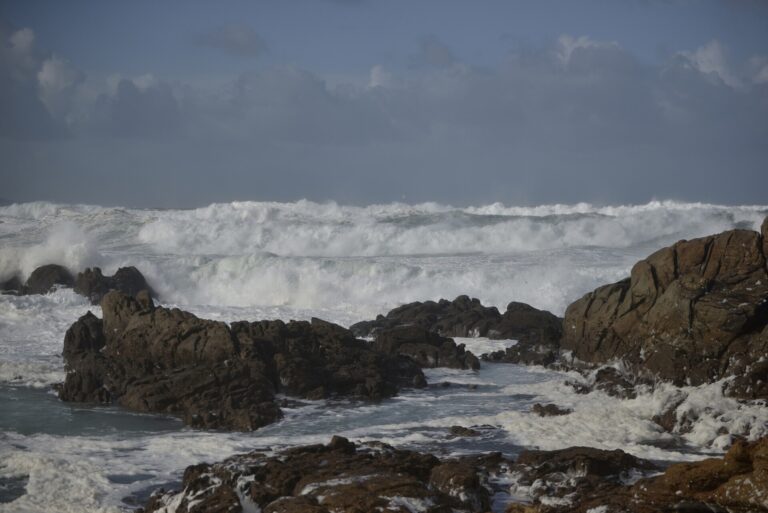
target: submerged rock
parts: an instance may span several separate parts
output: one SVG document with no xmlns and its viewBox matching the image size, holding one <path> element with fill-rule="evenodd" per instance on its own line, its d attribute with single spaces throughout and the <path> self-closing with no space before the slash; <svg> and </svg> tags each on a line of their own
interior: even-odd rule
<svg viewBox="0 0 768 513">
<path fill-rule="evenodd" d="M 549 404 L 543 405 L 539 403 L 535 403 L 531 409 L 531 412 L 542 417 L 555 416 L 559 416 L 566 415 L 572 413 L 572 409 L 561 408 L 554 404 Z"/>
<path fill-rule="evenodd" d="M 159 512 L 170 503 L 178 504 L 177 513 L 224 511 L 248 511 L 310 513 L 356 513 L 380 511 L 407 513 L 418 511 L 433 513 L 489 512 L 492 492 L 489 477 L 507 462 L 498 454 L 440 460 L 433 455 L 398 449 L 382 444 L 357 445 L 341 437 L 333 437 L 328 445 L 314 445 L 291 448 L 272 456 L 256 452 L 235 456 L 219 463 L 194 465 L 185 471 L 181 491 L 153 495 L 143 513 Z"/>
<path fill-rule="evenodd" d="M 565 315 L 562 349 L 572 352 L 575 357 L 586 362 L 599 363 L 620 359 L 635 373 L 671 381 L 677 385 L 699 385 L 734 376 L 725 389 L 728 394 L 740 398 L 768 398 L 768 278 L 766 232 L 768 225 L 767 219 L 760 233 L 747 230 L 733 230 L 710 236 L 678 243 L 658 251 L 634 266 L 630 278 L 597 289 L 569 306 Z"/>
<path fill-rule="evenodd" d="M 342 327 L 317 319 L 299 322 L 266 321 L 226 323 L 198 318 L 189 312 L 155 306 L 146 290 L 134 297 L 112 290 L 102 300 L 103 321 L 88 313 L 72 325 L 65 336 L 64 354 L 67 370 L 66 380 L 58 392 L 64 401 L 117 403 L 133 410 L 181 415 L 190 426 L 217 429 L 252 430 L 280 419 L 281 413 L 274 397 L 277 392 L 310 399 L 340 396 L 377 400 L 395 395 L 401 387 L 425 385 L 423 373 L 411 358 L 377 352 Z"/>
</svg>

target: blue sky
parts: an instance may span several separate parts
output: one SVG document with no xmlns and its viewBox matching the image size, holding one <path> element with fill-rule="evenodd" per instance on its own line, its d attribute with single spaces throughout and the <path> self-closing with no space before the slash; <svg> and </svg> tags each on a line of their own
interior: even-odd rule
<svg viewBox="0 0 768 513">
<path fill-rule="evenodd" d="M 729 203 L 765 203 L 768 174 L 768 6 L 760 1 L 540 1 L 518 2 L 319 0 L 312 1 L 214 2 L 5 2 L 0 5 L 0 104 L 7 118 L 0 125 L 2 196 L 12 199 L 177 207 L 237 199 L 290 200 L 305 198 L 357 203 L 430 200 L 461 204 L 497 201 L 521 204 L 560 202 L 636 203 L 662 198 Z"/>
</svg>

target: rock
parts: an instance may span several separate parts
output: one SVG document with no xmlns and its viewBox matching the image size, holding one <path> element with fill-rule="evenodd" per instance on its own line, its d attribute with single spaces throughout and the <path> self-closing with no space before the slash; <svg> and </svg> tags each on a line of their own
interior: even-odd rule
<svg viewBox="0 0 768 513">
<path fill-rule="evenodd" d="M 69 271 L 62 266 L 55 264 L 49 264 L 36 268 L 29 276 L 23 289 L 23 294 L 46 294 L 52 291 L 56 285 L 67 287 L 73 287 L 74 279 Z"/>
<path fill-rule="evenodd" d="M 448 438 L 465 437 L 473 437 L 478 436 L 482 433 L 474 429 L 461 426 L 451 426 L 449 430 L 449 434 Z"/>
<path fill-rule="evenodd" d="M 552 416 L 559 416 L 566 415 L 572 413 L 572 410 L 565 408 L 566 409 L 561 408 L 556 405 L 552 404 L 543 405 L 539 403 L 535 403 L 531 409 L 531 412 L 535 414 L 543 417 Z"/>
<path fill-rule="evenodd" d="M 629 487 L 616 483 L 580 494 L 568 505 L 549 507 L 538 506 L 534 511 L 554 513 L 564 512 L 586 513 L 597 508 L 606 513 L 653 513 L 661 511 L 710 512 L 724 512 L 755 513 L 768 511 L 768 437 L 754 442 L 736 441 L 723 458 L 714 458 L 692 463 L 681 463 L 672 465 L 661 475 L 641 479 Z"/>
<path fill-rule="evenodd" d="M 426 385 L 423 373 L 410 358 L 377 352 L 342 327 L 320 320 L 284 323 L 280 321 L 238 322 L 232 324 L 202 319 L 181 310 L 154 306 L 146 291 L 134 297 L 112 290 L 100 301 L 104 320 L 99 320 L 89 312 L 72 325 L 65 336 L 64 356 L 67 369 L 66 380 L 60 388 L 60 397 L 67 401 L 115 403 L 134 410 L 180 415 L 189 426 L 209 429 L 252 430 L 277 420 L 282 416 L 274 395 L 279 392 L 302 398 L 317 399 L 339 395 L 369 400 L 377 400 L 395 395 L 401 387 Z"/>
<path fill-rule="evenodd" d="M 379 315 L 374 321 L 364 321 L 353 325 L 349 328 L 358 336 L 371 336 L 376 334 L 377 330 L 389 329 L 404 325 L 413 325 L 446 337 L 469 337 L 484 336 L 495 339 L 514 339 L 534 344 L 556 345 L 559 341 L 562 331 L 561 319 L 548 312 L 538 310 L 526 304 L 513 302 L 508 305 L 507 310 L 502 316 L 496 307 L 484 307 L 478 299 L 462 295 L 451 301 L 443 299 L 437 302 L 429 301 L 406 304 L 392 310 L 385 316 Z"/>
<path fill-rule="evenodd" d="M 23 284 L 18 276 L 13 276 L 7 280 L 0 283 L 0 291 L 4 294 L 18 295 L 22 294 L 24 288 Z"/>
<path fill-rule="evenodd" d="M 257 511 L 295 513 L 357 513 L 377 511 L 404 513 L 422 511 L 433 513 L 489 511 L 491 492 L 485 485 L 489 475 L 505 463 L 499 454 L 460 458 L 442 461 L 432 455 L 396 449 L 383 444 L 356 445 L 341 437 L 334 437 L 329 445 L 314 445 L 291 448 L 271 457 L 257 452 L 232 457 L 219 463 L 191 466 L 185 472 L 181 491 L 155 495 L 146 506 L 146 513 L 158 511 L 171 500 L 178 504 L 177 513 L 217 511 L 241 511 L 245 509 Z"/>
<path fill-rule="evenodd" d="M 482 355 L 483 360 L 501 363 L 507 363 L 548 366 L 556 362 L 558 358 L 558 353 L 557 344 L 547 345 L 541 345 L 533 343 L 523 342 L 519 342 L 503 351 L 496 351 L 491 353 L 487 353 Z"/>
<path fill-rule="evenodd" d="M 760 233 L 747 230 L 733 230 L 720 234 L 678 243 L 658 251 L 633 267 L 630 278 L 597 289 L 569 306 L 565 316 L 562 349 L 572 351 L 575 357 L 586 362 L 599 363 L 621 359 L 633 373 L 670 381 L 677 385 L 700 385 L 732 376 L 739 376 L 726 391 L 731 396 L 747 399 L 768 397 L 768 365 L 761 365 L 768 353 L 768 270 L 766 266 L 765 241 Z"/>
<path fill-rule="evenodd" d="M 151 297 L 155 295 L 142 274 L 136 268 L 132 267 L 122 267 L 117 270 L 113 276 L 103 276 L 101 269 L 97 267 L 85 269 L 83 272 L 79 273 L 74 283 L 74 291 L 79 294 L 84 296 L 90 300 L 92 304 L 96 305 L 100 303 L 105 294 L 111 290 L 117 290 L 129 295 L 134 296 L 145 289 Z"/>
<path fill-rule="evenodd" d="M 481 365 L 473 353 L 465 350 L 464 344 L 456 345 L 452 339 L 441 336 L 416 325 L 401 325 L 390 328 L 384 328 L 376 331 L 372 347 L 376 350 L 387 354 L 408 356 L 414 360 L 423 368 L 447 367 L 452 368 L 477 370 Z"/>
<path fill-rule="evenodd" d="M 510 468 L 511 474 L 517 477 L 513 490 L 515 496 L 526 496 L 534 503 L 529 510 L 521 509 L 520 505 L 514 505 L 506 511 L 571 511 L 570 507 L 600 493 L 604 490 L 614 490 L 630 477 L 656 471 L 656 466 L 650 462 L 632 456 L 620 450 L 609 451 L 585 447 L 573 447 L 565 449 L 552 451 L 524 451 Z M 555 505 L 562 505 L 562 509 L 558 509 Z"/>
</svg>

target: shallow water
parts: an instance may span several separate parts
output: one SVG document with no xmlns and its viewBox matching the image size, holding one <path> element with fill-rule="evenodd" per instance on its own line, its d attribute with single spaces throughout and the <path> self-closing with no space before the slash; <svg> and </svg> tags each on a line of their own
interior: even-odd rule
<svg viewBox="0 0 768 513">
<path fill-rule="evenodd" d="M 38 203 L 0 208 L 0 281 L 17 272 L 24 277 L 36 266 L 56 261 L 76 270 L 98 264 L 109 274 L 122 265 L 137 265 L 160 295 L 162 303 L 188 309 L 202 317 L 224 320 L 319 317 L 345 325 L 370 318 L 404 302 L 468 294 L 503 309 L 513 299 L 562 314 L 566 305 L 598 285 L 625 277 L 634 262 L 665 244 L 734 227 L 756 228 L 768 211 L 767 207 L 725 207 L 659 202 L 637 207 L 546 206 L 522 210 L 498 205 L 460 209 L 434 204 L 357 207 L 301 202 L 291 203 L 233 203 L 181 211 L 137 210 Z M 626 402 L 597 393 L 578 396 L 566 382 L 580 377 L 533 367 L 484 363 L 481 371 L 427 370 L 428 389 L 407 391 L 377 404 L 342 401 L 320 401 L 285 410 L 284 420 L 250 434 L 202 432 L 185 429 L 176 418 L 131 413 L 120 409 L 61 403 L 49 388 L 65 377 L 61 351 L 65 330 L 88 309 L 101 316 L 100 309 L 66 289 L 44 296 L 0 297 L 0 512 L 77 511 L 121 511 L 142 503 L 153 488 L 177 484 L 185 466 L 259 448 L 266 451 L 297 444 L 325 442 L 335 433 L 360 441 L 376 440 L 442 455 L 497 450 L 513 456 L 523 448 L 555 449 L 575 445 L 616 448 L 659 461 L 679 461 L 722 452 L 730 440 L 719 433 L 722 426 L 753 438 L 765 433 L 768 417 L 763 406 L 738 404 L 721 396 L 719 384 L 685 389 L 663 386 Z M 684 394 L 688 397 L 680 408 L 698 415 L 693 431 L 680 437 L 664 433 L 650 419 Z M 535 402 L 552 403 L 574 410 L 568 416 L 541 418 L 528 412 Z M 461 340 L 477 354 L 503 348 L 515 341 Z M 474 426 L 481 434 L 471 438 L 449 438 L 452 425 Z"/>
</svg>

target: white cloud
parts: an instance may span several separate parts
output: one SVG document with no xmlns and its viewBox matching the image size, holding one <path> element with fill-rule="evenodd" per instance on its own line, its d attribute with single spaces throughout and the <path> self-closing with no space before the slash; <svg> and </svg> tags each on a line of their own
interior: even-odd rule
<svg viewBox="0 0 768 513">
<path fill-rule="evenodd" d="M 369 76 L 368 87 L 372 88 L 379 87 L 386 87 L 391 86 L 392 82 L 392 74 L 386 71 L 382 65 L 377 65 L 371 68 Z"/>
<path fill-rule="evenodd" d="M 40 98 L 52 115 L 64 118 L 69 111 L 75 89 L 84 79 L 85 75 L 68 62 L 56 56 L 52 56 L 43 62 L 37 74 Z"/>
<path fill-rule="evenodd" d="M 717 40 L 713 40 L 692 52 L 688 51 L 680 52 L 680 55 L 686 59 L 691 67 L 707 75 L 716 77 L 725 84 L 735 89 L 739 89 L 743 87 L 742 82 L 732 74 L 729 68 L 723 47 Z"/>
<path fill-rule="evenodd" d="M 563 34 L 558 39 L 558 49 L 556 53 L 558 59 L 563 66 L 567 67 L 574 52 L 580 49 L 620 49 L 619 45 L 615 42 L 606 42 L 596 41 L 586 36 L 580 36 L 576 38 L 567 34 Z"/>
</svg>

